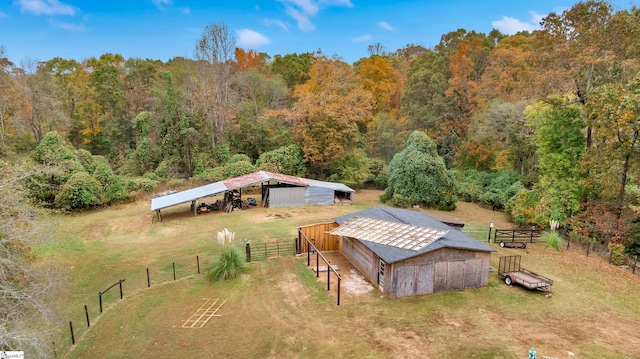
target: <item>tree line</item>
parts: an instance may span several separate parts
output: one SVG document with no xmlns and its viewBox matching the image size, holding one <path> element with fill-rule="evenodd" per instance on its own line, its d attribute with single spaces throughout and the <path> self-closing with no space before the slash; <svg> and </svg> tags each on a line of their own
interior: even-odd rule
<svg viewBox="0 0 640 359">
<path fill-rule="evenodd" d="M 194 178 L 211 182 L 261 169 L 340 182 L 350 185 L 387 188 L 384 199 L 398 205 L 424 204 L 451 208 L 458 199 L 478 202 L 505 211 L 516 224 L 546 226 L 552 218 L 586 238 L 618 242 L 628 241 L 637 219 L 640 117 L 640 10 L 634 7 L 615 11 L 609 2 L 585 0 L 561 13 L 551 13 L 542 20 L 540 30 L 507 35 L 494 30 L 487 34 L 461 29 L 444 34 L 433 49 L 414 44 L 389 52 L 380 43 L 369 46 L 370 55 L 351 64 L 322 52 L 270 55 L 237 47 L 234 37 L 224 23 L 212 23 L 204 29 L 194 48 L 194 58 L 175 57 L 167 61 L 131 58 L 109 53 L 82 61 L 58 58 L 42 61 L 23 60 L 18 66 L 5 57 L 0 46 L 0 154 L 6 158 L 28 154 L 40 166 L 60 167 L 62 163 L 42 150 L 52 144 L 65 147 L 67 167 L 58 170 L 62 180 L 45 174 L 30 181 L 30 193 L 44 205 L 78 209 L 121 199 L 130 191 L 174 178 Z M 79 172 L 77 180 L 97 195 L 78 205 L 73 203 L 79 185 L 69 186 L 66 196 L 59 191 Z M 400 174 L 430 169 L 439 175 L 408 188 Z M 405 147 L 422 147 L 425 156 L 437 157 L 436 161 L 423 161 Z M 435 199 L 424 193 L 434 186 L 445 189 Z M 43 190 L 43 181 L 56 191 Z M 410 167 L 419 162 L 424 168 Z"/>
</svg>

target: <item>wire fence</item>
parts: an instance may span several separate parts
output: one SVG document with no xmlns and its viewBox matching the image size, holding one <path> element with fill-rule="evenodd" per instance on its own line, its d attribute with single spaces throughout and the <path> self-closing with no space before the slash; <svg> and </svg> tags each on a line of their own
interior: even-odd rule
<svg viewBox="0 0 640 359">
<path fill-rule="evenodd" d="M 88 293 L 85 304 L 80 305 L 76 308 L 72 308 L 68 315 L 68 321 L 61 323 L 56 338 L 51 341 L 55 358 L 64 357 L 99 318 L 103 313 L 129 296 L 146 289 L 204 273 L 213 261 L 213 257 L 205 256 L 200 254 L 188 258 L 184 257 L 161 266 L 140 267 L 121 276 L 112 278 L 105 278 L 100 290 L 94 293 Z"/>
</svg>

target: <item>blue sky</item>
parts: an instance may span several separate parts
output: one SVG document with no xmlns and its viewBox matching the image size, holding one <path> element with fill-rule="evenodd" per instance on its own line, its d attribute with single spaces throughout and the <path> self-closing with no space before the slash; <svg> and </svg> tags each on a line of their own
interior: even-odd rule
<svg viewBox="0 0 640 359">
<path fill-rule="evenodd" d="M 464 0 L 412 1 L 336 0 L 281 0 L 259 1 L 233 0 L 115 0 L 108 1 L 88 0 L 0 0 L 0 45 L 4 45 L 6 57 L 18 65 L 25 59 L 45 61 L 55 57 L 82 60 L 108 52 L 122 54 L 125 58 L 134 57 L 166 60 L 178 56 L 192 58 L 196 41 L 201 35 L 206 25 L 216 22 L 226 24 L 236 38 L 236 46 L 266 53 L 270 55 L 309 52 L 321 49 L 323 53 L 330 56 L 336 54 L 350 63 L 368 55 L 367 46 L 379 42 L 389 51 L 394 51 L 411 43 L 431 48 L 438 43 L 442 34 L 461 28 L 487 33 L 494 27 L 506 34 L 538 28 L 539 20 L 550 12 L 560 12 L 572 6 L 576 1 L 556 0 Z M 629 0 L 612 1 L 622 8 L 629 8 Z"/>
</svg>

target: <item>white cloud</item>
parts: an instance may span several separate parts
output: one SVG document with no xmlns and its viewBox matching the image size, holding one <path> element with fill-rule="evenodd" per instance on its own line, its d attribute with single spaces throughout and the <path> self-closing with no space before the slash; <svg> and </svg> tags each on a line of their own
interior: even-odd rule
<svg viewBox="0 0 640 359">
<path fill-rule="evenodd" d="M 315 29 L 315 25 L 311 21 L 308 14 L 302 12 L 297 10 L 290 6 L 286 6 L 286 13 L 294 19 L 298 24 L 298 28 L 303 31 L 311 31 Z"/>
<path fill-rule="evenodd" d="M 290 25 L 280 20 L 274 19 L 265 19 L 261 21 L 264 25 L 269 26 L 276 26 L 281 28 L 286 31 L 288 31 L 290 27 Z"/>
<path fill-rule="evenodd" d="M 22 11 L 31 13 L 35 15 L 45 14 L 46 15 L 75 15 L 77 9 L 69 5 L 63 4 L 56 0 L 19 0 L 19 4 Z"/>
<path fill-rule="evenodd" d="M 85 27 L 84 25 L 80 25 L 69 23 L 60 23 L 58 26 L 63 29 L 72 32 L 81 32 L 85 31 Z"/>
<path fill-rule="evenodd" d="M 503 16 L 502 20 L 493 21 L 492 26 L 501 32 L 508 35 L 512 35 L 518 32 L 523 31 L 529 31 L 529 32 L 540 29 L 540 23 L 546 15 L 542 15 L 538 14 L 534 11 L 528 11 L 531 16 L 531 21 L 521 21 L 517 19 L 511 17 Z"/>
<path fill-rule="evenodd" d="M 172 4 L 172 0 L 151 0 L 152 2 L 158 9 L 163 10 L 164 10 L 164 8 Z"/>
<path fill-rule="evenodd" d="M 293 7 L 299 8 L 301 12 L 305 14 L 310 16 L 314 16 L 318 13 L 319 9 L 319 5 L 312 0 L 284 0 L 283 2 L 288 4 Z"/>
<path fill-rule="evenodd" d="M 85 27 L 86 26 L 77 24 L 69 23 L 59 22 L 53 19 L 49 19 L 48 22 L 52 27 L 54 27 L 69 31 L 70 32 L 81 32 L 85 31 Z"/>
<path fill-rule="evenodd" d="M 344 7 L 353 7 L 353 6 L 350 0 L 277 0 L 285 6 L 285 12 L 296 21 L 300 30 L 305 31 L 311 31 L 315 29 L 315 25 L 312 23 L 311 18 L 316 16 L 322 8 L 337 6 Z"/>
<path fill-rule="evenodd" d="M 361 36 L 355 37 L 354 36 L 353 41 L 360 42 L 370 41 L 373 38 L 368 34 L 366 34 Z"/>
<path fill-rule="evenodd" d="M 345 6 L 350 8 L 354 7 L 350 0 L 319 0 L 319 4 L 325 6 Z"/>
<path fill-rule="evenodd" d="M 377 25 L 381 28 L 388 31 L 395 31 L 395 30 L 392 26 L 387 23 L 383 21 L 379 21 L 378 23 L 377 21 Z"/>
<path fill-rule="evenodd" d="M 271 43 L 269 39 L 263 35 L 255 31 L 248 29 L 242 29 L 237 31 L 238 37 L 238 41 L 239 45 L 244 46 L 258 46 L 267 44 Z"/>
</svg>

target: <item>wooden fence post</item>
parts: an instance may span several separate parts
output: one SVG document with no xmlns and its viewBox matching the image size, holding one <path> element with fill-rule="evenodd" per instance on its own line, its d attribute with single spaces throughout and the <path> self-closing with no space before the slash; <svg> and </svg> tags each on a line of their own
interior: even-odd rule
<svg viewBox="0 0 640 359">
<path fill-rule="evenodd" d="M 71 320 L 69 323 L 70 327 L 71 337 L 72 341 L 72 345 L 75 345 L 75 340 L 73 328 Z"/>
<path fill-rule="evenodd" d="M 148 287 L 150 287 L 150 279 L 149 268 L 146 268 L 146 272 L 147 276 Z"/>
<path fill-rule="evenodd" d="M 197 273 L 200 274 L 200 267 L 199 260 L 199 256 L 196 256 L 197 266 Z"/>
<path fill-rule="evenodd" d="M 251 250 L 249 241 L 246 241 L 245 247 L 246 253 L 246 262 L 251 262 Z"/>
<path fill-rule="evenodd" d="M 85 313 L 86 315 L 87 327 L 90 327 L 90 322 L 87 306 L 88 305 L 84 305 Z"/>
<path fill-rule="evenodd" d="M 635 270 L 637 265 L 638 257 L 638 255 L 636 255 L 635 258 L 632 271 L 632 274 L 635 274 Z"/>
<path fill-rule="evenodd" d="M 586 255 L 588 258 L 590 249 L 591 242 L 588 242 L 587 245 L 587 250 Z"/>
<path fill-rule="evenodd" d="M 123 295 L 122 284 L 123 280 L 120 280 L 119 283 L 120 294 L 120 298 L 121 300 L 123 299 Z"/>
<path fill-rule="evenodd" d="M 173 279 L 175 282 L 176 278 L 175 263 L 176 262 L 172 262 L 173 272 Z"/>
</svg>

